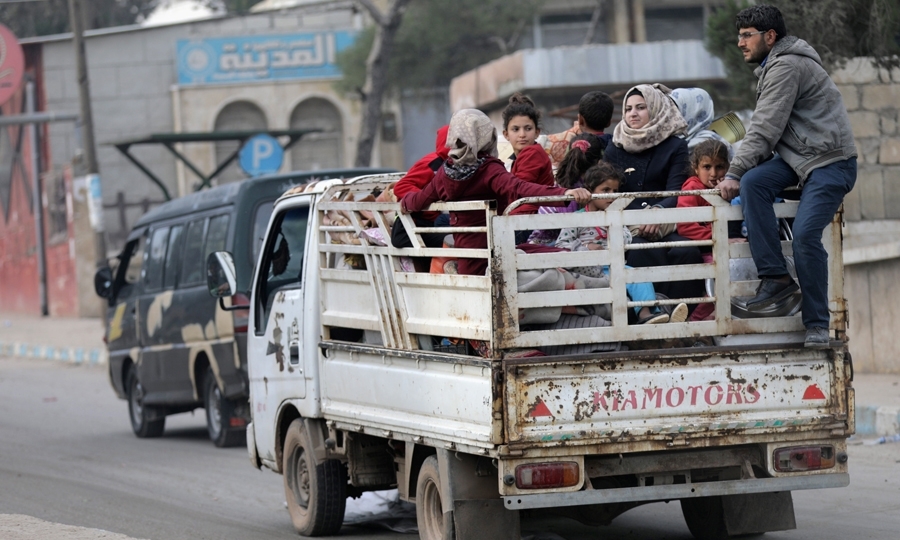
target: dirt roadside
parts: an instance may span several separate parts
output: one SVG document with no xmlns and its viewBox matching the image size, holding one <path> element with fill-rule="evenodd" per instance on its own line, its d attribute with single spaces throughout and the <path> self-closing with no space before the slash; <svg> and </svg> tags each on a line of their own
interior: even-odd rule
<svg viewBox="0 0 900 540">
<path fill-rule="evenodd" d="M 0 538 L 7 540 L 137 540 L 132 537 L 98 529 L 93 529 L 50 522 L 29 516 L 17 514 L 0 514 Z"/>
</svg>

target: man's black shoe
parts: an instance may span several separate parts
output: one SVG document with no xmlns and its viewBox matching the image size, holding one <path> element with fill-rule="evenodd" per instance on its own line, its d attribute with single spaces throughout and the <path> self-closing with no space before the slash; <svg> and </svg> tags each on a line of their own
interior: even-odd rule
<svg viewBox="0 0 900 540">
<path fill-rule="evenodd" d="M 793 279 L 783 283 L 770 278 L 762 278 L 759 286 L 756 292 L 756 296 L 750 299 L 746 302 L 747 310 L 753 312 L 763 311 L 773 306 L 777 303 L 787 298 L 799 290 L 799 286 L 795 283 Z"/>
</svg>

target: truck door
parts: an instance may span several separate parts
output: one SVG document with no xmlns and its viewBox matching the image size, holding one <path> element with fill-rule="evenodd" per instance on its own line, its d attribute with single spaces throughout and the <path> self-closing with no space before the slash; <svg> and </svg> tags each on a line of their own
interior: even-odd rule
<svg viewBox="0 0 900 540">
<path fill-rule="evenodd" d="M 280 404 L 288 399 L 305 399 L 307 362 L 315 362 L 315 358 L 307 359 L 302 356 L 303 300 L 304 291 L 302 272 L 309 210 L 308 206 L 288 208 L 274 217 L 265 242 L 254 286 L 252 311 L 253 331 L 248 337 L 248 366 L 255 435 L 261 457 L 274 460 L 274 417 Z"/>
</svg>

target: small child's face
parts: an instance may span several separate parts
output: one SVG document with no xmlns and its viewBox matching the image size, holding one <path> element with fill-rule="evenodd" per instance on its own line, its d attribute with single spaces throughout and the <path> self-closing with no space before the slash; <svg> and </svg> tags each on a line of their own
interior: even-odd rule
<svg viewBox="0 0 900 540">
<path fill-rule="evenodd" d="M 518 154 L 521 150 L 534 143 L 536 139 L 540 134 L 540 130 L 535 125 L 534 121 L 529 116 L 514 116 L 509 122 L 506 129 L 503 132 L 504 137 L 509 141 L 513 149 L 514 153 Z"/>
<path fill-rule="evenodd" d="M 607 179 L 595 188 L 592 193 L 595 194 L 611 194 L 619 192 L 619 181 L 615 179 Z M 605 211 L 612 203 L 615 199 L 593 199 L 588 206 L 590 211 Z"/>
<path fill-rule="evenodd" d="M 700 160 L 695 172 L 702 184 L 708 188 L 714 188 L 724 177 L 728 169 L 728 164 L 720 158 L 707 156 L 703 156 Z"/>
</svg>

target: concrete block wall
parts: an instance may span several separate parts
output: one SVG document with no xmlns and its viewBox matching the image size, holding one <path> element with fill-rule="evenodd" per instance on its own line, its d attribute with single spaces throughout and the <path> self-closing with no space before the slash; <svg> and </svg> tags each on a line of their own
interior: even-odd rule
<svg viewBox="0 0 900 540">
<path fill-rule="evenodd" d="M 859 171 L 855 188 L 845 199 L 845 295 L 848 301 L 850 351 L 853 356 L 855 369 L 863 373 L 900 373 L 900 337 L 897 332 L 900 315 L 900 183 L 900 69 L 888 70 L 876 69 L 868 58 L 855 58 L 831 75 L 841 92 L 849 114 L 859 154 L 858 161 Z"/>
<path fill-rule="evenodd" d="M 850 221 L 892 219 L 900 219 L 900 68 L 890 71 L 874 68 L 868 58 L 855 58 L 831 75 L 842 94 L 849 114 L 859 154 L 859 175 L 855 189 L 845 198 L 845 220 Z"/>
</svg>

